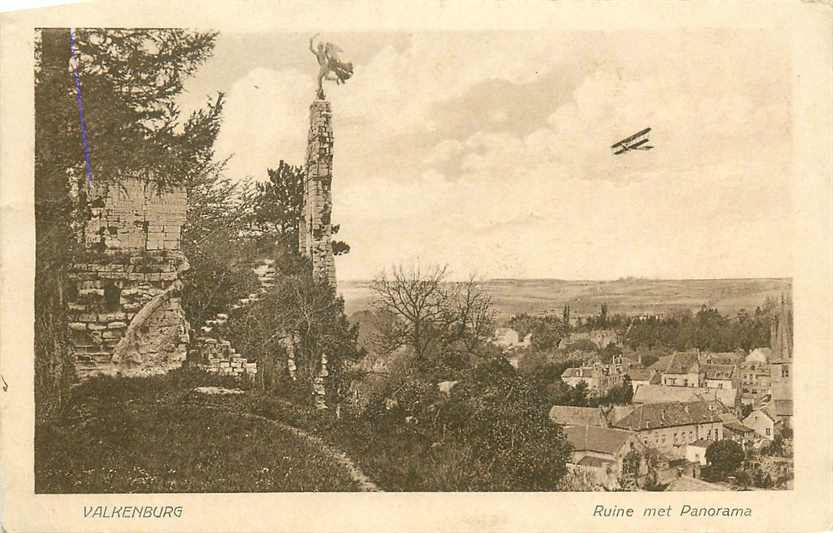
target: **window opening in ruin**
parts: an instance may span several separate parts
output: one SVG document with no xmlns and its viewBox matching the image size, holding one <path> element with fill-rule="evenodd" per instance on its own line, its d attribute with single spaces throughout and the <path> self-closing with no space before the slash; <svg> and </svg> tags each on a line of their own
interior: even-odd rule
<svg viewBox="0 0 833 533">
<path fill-rule="evenodd" d="M 106 311 L 109 312 L 117 311 L 120 306 L 120 297 L 121 289 L 113 284 L 110 284 L 104 287 L 104 306 Z"/>
</svg>

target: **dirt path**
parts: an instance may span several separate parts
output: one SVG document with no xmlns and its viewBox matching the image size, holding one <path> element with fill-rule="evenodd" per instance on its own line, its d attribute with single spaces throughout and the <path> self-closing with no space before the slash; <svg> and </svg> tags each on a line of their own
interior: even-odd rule
<svg viewBox="0 0 833 533">
<path fill-rule="evenodd" d="M 303 430 L 276 420 L 271 419 L 263 416 L 240 412 L 213 405 L 197 404 L 201 407 L 209 409 L 219 410 L 246 418 L 263 421 L 277 427 L 311 443 L 318 448 L 321 452 L 330 457 L 337 463 L 346 469 L 351 477 L 356 482 L 361 492 L 380 492 L 382 491 L 352 460 L 346 453 L 331 446 L 322 439 Z"/>
</svg>

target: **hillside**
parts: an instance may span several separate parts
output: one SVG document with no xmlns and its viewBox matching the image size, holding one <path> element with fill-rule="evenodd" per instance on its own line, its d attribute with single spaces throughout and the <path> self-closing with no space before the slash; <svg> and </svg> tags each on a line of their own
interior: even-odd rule
<svg viewBox="0 0 833 533">
<path fill-rule="evenodd" d="M 566 303 L 570 305 L 574 316 L 597 313 L 602 303 L 607 303 L 610 313 L 640 314 L 645 313 L 667 313 L 686 309 L 697 310 L 704 304 L 717 308 L 722 314 L 733 314 L 742 308 L 753 309 L 767 298 L 791 293 L 791 279 L 764 279 L 665 280 L 641 279 L 623 279 L 611 281 L 575 281 L 550 279 L 530 280 L 497 279 L 484 282 L 484 286 L 492 297 L 499 316 L 504 317 L 523 312 L 532 313 L 559 312 Z M 372 294 L 367 281 L 344 281 L 339 283 L 339 291 L 345 299 L 347 315 L 368 309 L 372 301 Z"/>
</svg>

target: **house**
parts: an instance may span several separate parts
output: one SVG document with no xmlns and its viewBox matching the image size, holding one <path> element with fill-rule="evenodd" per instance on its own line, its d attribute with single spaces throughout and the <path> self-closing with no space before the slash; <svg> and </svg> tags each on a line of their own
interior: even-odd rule
<svg viewBox="0 0 833 533">
<path fill-rule="evenodd" d="M 760 347 L 762 348 L 757 348 L 749 353 L 746 357 L 744 361 L 746 363 L 751 363 L 768 364 L 772 355 L 772 350 L 768 347 Z"/>
<path fill-rule="evenodd" d="M 726 409 L 734 409 L 739 399 L 738 389 L 724 389 L 683 387 L 648 384 L 636 389 L 631 403 L 642 404 L 660 403 L 673 401 L 686 402 L 701 400 L 719 400 Z"/>
<path fill-rule="evenodd" d="M 631 404 L 626 405 L 622 405 L 602 406 L 601 408 L 608 423 L 608 427 L 614 422 L 623 418 L 631 413 L 635 407 Z"/>
<path fill-rule="evenodd" d="M 565 349 L 569 346 L 575 344 L 583 342 L 581 341 L 592 342 L 591 337 L 589 332 L 572 332 L 562 338 L 559 344 L 558 349 Z"/>
<path fill-rule="evenodd" d="M 731 440 L 743 444 L 754 439 L 755 432 L 753 429 L 744 425 L 734 414 L 728 413 L 721 413 L 720 417 L 723 422 L 723 438 Z"/>
<path fill-rule="evenodd" d="M 715 441 L 703 439 L 699 439 L 686 445 L 686 459 L 690 462 L 699 464 L 703 466 L 707 465 L 706 454 L 707 448 Z"/>
<path fill-rule="evenodd" d="M 701 352 L 699 355 L 699 360 L 702 365 L 709 365 L 713 364 L 718 365 L 737 365 L 744 361 L 746 354 L 742 351 L 737 351 L 733 352 Z"/>
<path fill-rule="evenodd" d="M 791 399 L 788 400 L 774 399 L 772 412 L 783 425 L 783 428 L 792 428 L 793 402 Z"/>
<path fill-rule="evenodd" d="M 651 370 L 656 374 L 661 374 L 661 372 L 667 368 L 671 360 L 672 355 L 664 355 L 666 356 L 661 356 L 658 360 L 648 367 L 650 371 Z"/>
<path fill-rule="evenodd" d="M 701 401 L 683 402 L 677 401 L 639 405 L 628 415 L 612 424 L 612 427 L 636 432 L 643 444 L 649 447 L 657 449 L 674 457 L 685 457 L 685 445 L 701 439 L 718 440 L 722 438 L 723 424 L 720 415 L 724 408 L 718 401 Z"/>
<path fill-rule="evenodd" d="M 562 381 L 569 386 L 574 387 L 583 382 L 587 385 L 588 389 L 598 388 L 598 382 L 596 373 L 594 371 L 594 367 L 572 367 L 565 369 L 561 376 Z"/>
<path fill-rule="evenodd" d="M 760 361 L 759 358 L 751 359 L 748 357 L 746 361 L 740 365 L 740 385 L 742 392 L 742 396 L 741 400 L 743 404 L 753 405 L 761 400 L 764 395 L 771 394 L 771 368 L 767 361 Z"/>
<path fill-rule="evenodd" d="M 636 391 L 639 386 L 644 385 L 649 385 L 651 378 L 655 373 L 651 370 L 646 368 L 636 367 L 632 367 L 627 370 L 627 375 L 629 376 L 633 390 Z"/>
<path fill-rule="evenodd" d="M 605 365 L 597 363 L 592 366 L 588 366 L 568 368 L 563 372 L 561 377 L 563 382 L 573 387 L 582 382 L 586 383 L 591 395 L 603 395 L 607 393 L 610 388 L 623 384 L 624 380 L 625 370 L 623 366 L 615 364 Z"/>
<path fill-rule="evenodd" d="M 776 433 L 782 427 L 783 423 L 772 413 L 768 407 L 763 407 L 752 411 L 743 421 L 743 425 L 753 429 L 757 435 L 772 441 Z"/>
<path fill-rule="evenodd" d="M 727 389 L 735 389 L 738 378 L 737 367 L 733 364 L 705 364 L 701 366 L 703 386 L 708 388 Z"/>
<path fill-rule="evenodd" d="M 564 429 L 567 440 L 573 447 L 573 463 L 592 471 L 600 482 L 608 487 L 615 483 L 626 470 L 626 457 L 631 451 L 638 454 L 639 462 L 634 473 L 638 477 L 647 474 L 646 448 L 634 432 L 629 431 L 591 426 L 571 426 Z"/>
<path fill-rule="evenodd" d="M 496 328 L 492 342 L 497 346 L 508 349 L 515 349 L 529 347 L 531 343 L 531 334 L 529 334 L 522 340 L 521 340 L 518 332 L 511 328 L 505 327 L 499 327 L 501 328 Z"/>
<path fill-rule="evenodd" d="M 701 387 L 701 373 L 698 353 L 694 352 L 676 352 L 670 356 L 667 366 L 659 370 L 662 376 L 661 384 L 671 386 L 696 387 Z"/>
<path fill-rule="evenodd" d="M 608 423 L 601 409 L 590 407 L 580 407 L 556 405 L 550 409 L 549 417 L 552 421 L 566 427 L 579 426 L 589 426 L 605 428 L 608 427 Z"/>
<path fill-rule="evenodd" d="M 564 349 L 571 345 L 584 341 L 588 341 L 600 349 L 606 348 L 609 344 L 621 345 L 621 336 L 615 330 L 609 329 L 599 329 L 588 332 L 573 332 L 563 338 L 559 344 L 559 348 Z"/>
</svg>

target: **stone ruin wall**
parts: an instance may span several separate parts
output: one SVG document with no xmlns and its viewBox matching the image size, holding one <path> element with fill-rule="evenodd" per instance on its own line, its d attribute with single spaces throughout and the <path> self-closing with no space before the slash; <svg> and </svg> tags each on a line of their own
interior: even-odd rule
<svg viewBox="0 0 833 533">
<path fill-rule="evenodd" d="M 185 221 L 187 202 L 184 188 L 162 188 L 141 178 L 128 178 L 105 187 L 94 184 L 89 195 L 90 218 L 82 229 L 86 252 L 85 262 L 74 264 L 68 276 L 71 282 L 68 300 L 69 328 L 77 378 L 83 380 L 96 375 L 144 375 L 163 372 L 181 366 L 185 358 L 189 328 L 180 303 L 181 275 L 189 266 L 181 250 L 181 228 Z"/>
<path fill-rule="evenodd" d="M 333 135 L 330 103 L 325 100 L 314 100 L 310 108 L 310 125 L 305 170 L 303 219 L 299 233 L 299 248 L 301 255 L 310 258 L 315 279 L 326 280 L 334 289 L 336 285 L 335 266 L 331 240 L 332 232 L 331 218 L 332 208 L 331 187 L 332 183 Z"/>
</svg>

